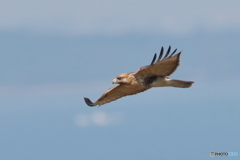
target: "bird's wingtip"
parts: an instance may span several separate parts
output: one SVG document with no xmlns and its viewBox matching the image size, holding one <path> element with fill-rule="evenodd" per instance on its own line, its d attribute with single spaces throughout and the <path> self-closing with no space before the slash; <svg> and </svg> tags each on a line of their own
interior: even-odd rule
<svg viewBox="0 0 240 160">
<path fill-rule="evenodd" d="M 93 102 L 88 98 L 84 97 L 85 102 L 88 106 L 92 107 L 95 106 Z"/>
</svg>

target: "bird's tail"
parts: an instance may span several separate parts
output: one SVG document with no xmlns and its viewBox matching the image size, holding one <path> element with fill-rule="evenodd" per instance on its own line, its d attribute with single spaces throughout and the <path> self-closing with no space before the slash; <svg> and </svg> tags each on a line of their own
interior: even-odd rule
<svg viewBox="0 0 240 160">
<path fill-rule="evenodd" d="M 195 82 L 191 81 L 185 81 L 172 79 L 168 82 L 170 86 L 174 87 L 187 88 L 191 87 L 191 85 Z"/>
</svg>

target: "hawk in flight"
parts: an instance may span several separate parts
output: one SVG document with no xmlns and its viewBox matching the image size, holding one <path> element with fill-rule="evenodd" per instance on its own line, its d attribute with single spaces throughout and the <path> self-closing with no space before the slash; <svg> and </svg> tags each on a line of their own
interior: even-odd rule
<svg viewBox="0 0 240 160">
<path fill-rule="evenodd" d="M 191 86 L 194 82 L 192 81 L 186 81 L 171 79 L 167 77 L 173 73 L 177 68 L 179 64 L 181 51 L 175 55 L 176 49 L 170 54 L 171 47 L 170 45 L 164 57 L 163 54 L 164 50 L 162 46 L 158 59 L 156 53 L 155 54 L 151 63 L 147 66 L 141 67 L 138 71 L 134 72 L 120 74 L 111 82 L 118 85 L 106 91 L 97 101 L 93 103 L 89 98 L 83 97 L 87 105 L 90 106 L 102 105 L 110 102 L 125 96 L 136 94 L 147 90 L 153 87 L 161 87 L 170 86 L 174 87 L 187 88 Z"/>
</svg>

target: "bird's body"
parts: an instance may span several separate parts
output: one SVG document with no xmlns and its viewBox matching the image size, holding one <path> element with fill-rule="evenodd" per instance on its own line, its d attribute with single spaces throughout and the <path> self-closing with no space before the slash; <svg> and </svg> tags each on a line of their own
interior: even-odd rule
<svg viewBox="0 0 240 160">
<path fill-rule="evenodd" d="M 113 83 L 118 84 L 118 85 L 108 90 L 94 103 L 91 102 L 89 98 L 84 98 L 85 101 L 87 105 L 91 106 L 102 105 L 104 104 L 120 98 L 124 96 L 136 94 L 144 91 L 149 89 L 153 87 L 161 87 L 170 86 L 174 87 L 187 88 L 191 86 L 194 82 L 190 81 L 186 81 L 171 79 L 166 76 L 168 76 L 175 71 L 179 64 L 179 60 L 181 52 L 175 55 L 173 54 L 177 51 L 176 50 L 169 56 L 168 56 L 170 52 L 171 47 L 169 47 L 167 52 L 163 59 L 162 57 L 163 53 L 163 48 L 161 49 L 160 54 L 156 62 L 155 63 L 156 57 L 156 53 L 150 65 L 143 67 L 140 68 L 137 72 L 133 72 L 121 74 L 116 77 L 113 81 Z"/>
</svg>

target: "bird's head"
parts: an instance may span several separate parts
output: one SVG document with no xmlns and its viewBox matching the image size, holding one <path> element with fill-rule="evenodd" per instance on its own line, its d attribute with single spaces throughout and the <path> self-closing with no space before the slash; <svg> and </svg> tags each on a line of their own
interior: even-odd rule
<svg viewBox="0 0 240 160">
<path fill-rule="evenodd" d="M 130 73 L 123 73 L 125 74 L 121 74 L 117 76 L 115 76 L 117 77 L 113 79 L 112 83 L 115 84 L 129 84 L 129 77 Z"/>
</svg>

